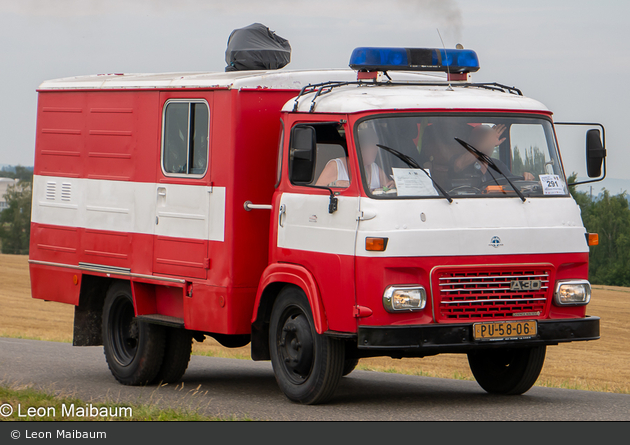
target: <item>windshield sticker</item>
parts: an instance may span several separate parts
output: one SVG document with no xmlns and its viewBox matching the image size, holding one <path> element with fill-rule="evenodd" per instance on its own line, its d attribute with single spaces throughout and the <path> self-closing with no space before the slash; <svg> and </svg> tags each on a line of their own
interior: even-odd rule
<svg viewBox="0 0 630 445">
<path fill-rule="evenodd" d="M 438 194 L 437 190 L 435 189 L 431 180 L 425 173 L 418 169 L 392 168 L 393 178 L 395 182 L 398 194 L 398 196 L 437 196 Z M 427 170 L 429 174 L 431 173 Z"/>
<path fill-rule="evenodd" d="M 550 175 L 539 175 L 544 195 L 564 195 L 566 192 L 566 188 L 564 183 L 561 179 L 559 175 Z"/>
</svg>

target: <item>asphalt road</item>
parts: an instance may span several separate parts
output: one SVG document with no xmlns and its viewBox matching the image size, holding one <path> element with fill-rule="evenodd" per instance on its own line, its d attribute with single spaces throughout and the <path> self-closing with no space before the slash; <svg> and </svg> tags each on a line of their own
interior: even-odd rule
<svg viewBox="0 0 630 445">
<path fill-rule="evenodd" d="M 129 387 L 118 384 L 110 373 L 101 347 L 74 347 L 69 344 L 18 339 L 0 338 L 0 382 L 25 385 L 30 384 L 37 388 L 80 398 L 86 402 L 155 403 L 163 407 L 182 407 L 196 409 L 205 414 L 215 416 L 284 421 L 509 421 L 630 421 L 630 395 L 535 387 L 522 396 L 489 396 L 474 382 L 363 371 L 356 371 L 342 379 L 334 398 L 326 405 L 304 406 L 290 402 L 278 389 L 270 362 L 193 356 L 181 385 Z"/>
</svg>

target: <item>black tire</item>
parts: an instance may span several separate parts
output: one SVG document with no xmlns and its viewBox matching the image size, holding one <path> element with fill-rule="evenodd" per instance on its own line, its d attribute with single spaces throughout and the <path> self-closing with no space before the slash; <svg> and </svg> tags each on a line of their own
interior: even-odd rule
<svg viewBox="0 0 630 445">
<path fill-rule="evenodd" d="M 185 373 L 189 363 L 192 350 L 192 333 L 182 328 L 165 328 L 166 336 L 166 341 L 163 361 L 158 373 L 152 382 L 157 383 L 174 383 L 179 381 Z"/>
<path fill-rule="evenodd" d="M 272 364 L 277 382 L 280 388 L 290 400 L 305 404 L 313 404 L 324 403 L 332 397 L 341 377 L 344 365 L 345 351 L 343 342 L 317 333 L 314 326 L 313 318 L 309 303 L 303 291 L 295 286 L 287 286 L 282 290 L 274 304 L 271 315 L 269 334 L 269 343 Z"/>
<path fill-rule="evenodd" d="M 344 361 L 344 365 L 342 373 L 342 376 L 346 376 L 349 374 L 355 369 L 359 362 L 359 358 L 346 358 Z"/>
<path fill-rule="evenodd" d="M 492 349 L 479 351 L 467 354 L 470 368 L 478 384 L 486 391 L 493 394 L 518 395 L 528 391 L 534 384 L 538 378 L 542 369 L 546 352 L 546 345 L 529 348 L 505 349 Z"/>
<path fill-rule="evenodd" d="M 109 368 L 116 380 L 125 385 L 144 385 L 150 383 L 155 377 L 160 369 L 164 355 L 165 343 L 164 327 L 137 321 L 135 317 L 132 297 L 129 283 L 123 282 L 116 282 L 111 285 L 106 296 L 103 311 L 103 322 L 102 327 L 104 351 Z"/>
</svg>

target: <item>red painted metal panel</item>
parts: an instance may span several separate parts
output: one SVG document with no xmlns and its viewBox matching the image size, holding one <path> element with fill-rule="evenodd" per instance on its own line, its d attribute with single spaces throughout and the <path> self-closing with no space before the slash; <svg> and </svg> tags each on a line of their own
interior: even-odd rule
<svg viewBox="0 0 630 445">
<path fill-rule="evenodd" d="M 164 286 L 155 286 L 156 310 L 158 314 L 180 318 L 184 318 L 183 300 L 184 296 L 183 288 Z"/>
<path fill-rule="evenodd" d="M 75 265 L 78 264 L 79 250 L 79 229 L 75 227 L 52 226 L 52 225 L 39 224 L 31 223 L 29 254 L 30 259 L 34 259 Z"/>
<path fill-rule="evenodd" d="M 31 232 L 29 258 L 34 260 L 65 264 L 76 266 L 81 263 L 97 264 L 107 266 L 129 268 L 135 273 L 151 275 L 152 271 L 153 235 L 96 230 L 73 227 L 45 225 L 46 224 L 31 223 Z"/>
<path fill-rule="evenodd" d="M 112 266 L 127 268 L 131 268 L 132 235 L 128 233 L 118 232 L 108 232 L 84 229 L 81 242 L 83 257 L 87 263 L 104 264 Z"/>
<path fill-rule="evenodd" d="M 157 314 L 156 300 L 155 295 L 155 285 L 132 281 L 132 289 L 134 304 L 134 309 L 137 316 Z"/>
<path fill-rule="evenodd" d="M 164 237 L 159 236 L 155 238 L 154 261 L 153 270 L 157 273 L 176 276 L 206 279 L 206 270 L 204 260 L 206 258 L 208 241 L 191 239 Z"/>
<path fill-rule="evenodd" d="M 84 177 L 96 179 L 129 180 L 140 182 L 154 182 L 156 175 L 155 167 L 158 155 L 156 148 L 158 141 L 157 129 L 159 121 L 158 93 L 151 91 L 107 91 L 44 91 L 39 93 L 35 163 L 35 175 L 71 177 Z"/>
<path fill-rule="evenodd" d="M 81 274 L 79 270 L 68 269 L 36 264 L 30 264 L 29 268 L 31 284 L 31 292 L 33 298 L 70 304 L 75 305 L 79 305 L 79 298 L 81 283 Z"/>
<path fill-rule="evenodd" d="M 286 101 L 296 94 L 291 91 L 250 91 L 231 92 L 233 114 L 230 123 L 221 130 L 214 126 L 218 137 L 226 130 L 230 132 L 234 145 L 232 153 L 226 153 L 229 157 L 228 165 L 233 165 L 234 174 L 227 179 L 226 241 L 234 255 L 233 268 L 233 286 L 257 288 L 260 277 L 269 261 L 269 226 L 272 213 L 268 210 L 245 210 L 244 205 L 245 201 L 250 201 L 255 204 L 271 204 L 276 180 L 276 170 L 278 146 L 281 129 L 280 110 Z M 226 91 L 217 93 L 217 98 L 231 93 Z M 213 156 L 224 150 L 214 149 Z"/>
</svg>

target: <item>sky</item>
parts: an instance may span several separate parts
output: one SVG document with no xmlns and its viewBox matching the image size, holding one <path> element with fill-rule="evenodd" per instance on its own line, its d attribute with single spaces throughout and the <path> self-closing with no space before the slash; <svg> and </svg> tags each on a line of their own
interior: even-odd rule
<svg viewBox="0 0 630 445">
<path fill-rule="evenodd" d="M 481 69 L 472 76 L 474 81 L 498 82 L 521 89 L 525 95 L 539 100 L 553 111 L 555 121 L 599 122 L 605 126 L 608 155 L 608 178 L 630 180 L 630 155 L 622 129 L 628 128 L 630 93 L 623 76 L 630 73 L 630 3 L 626 0 L 536 0 L 520 1 L 498 0 L 268 0 L 0 0 L 0 89 L 3 106 L 0 110 L 0 164 L 33 166 L 36 122 L 37 88 L 44 80 L 87 74 L 157 72 L 224 71 L 227 40 L 232 30 L 257 22 L 265 25 L 290 42 L 292 49 L 291 62 L 285 69 L 346 68 L 352 48 L 365 46 L 441 47 L 440 34 L 446 47 L 454 47 L 458 42 L 478 53 Z M 584 141 L 573 134 L 559 141 L 563 159 L 568 163 L 584 157 Z"/>
</svg>

